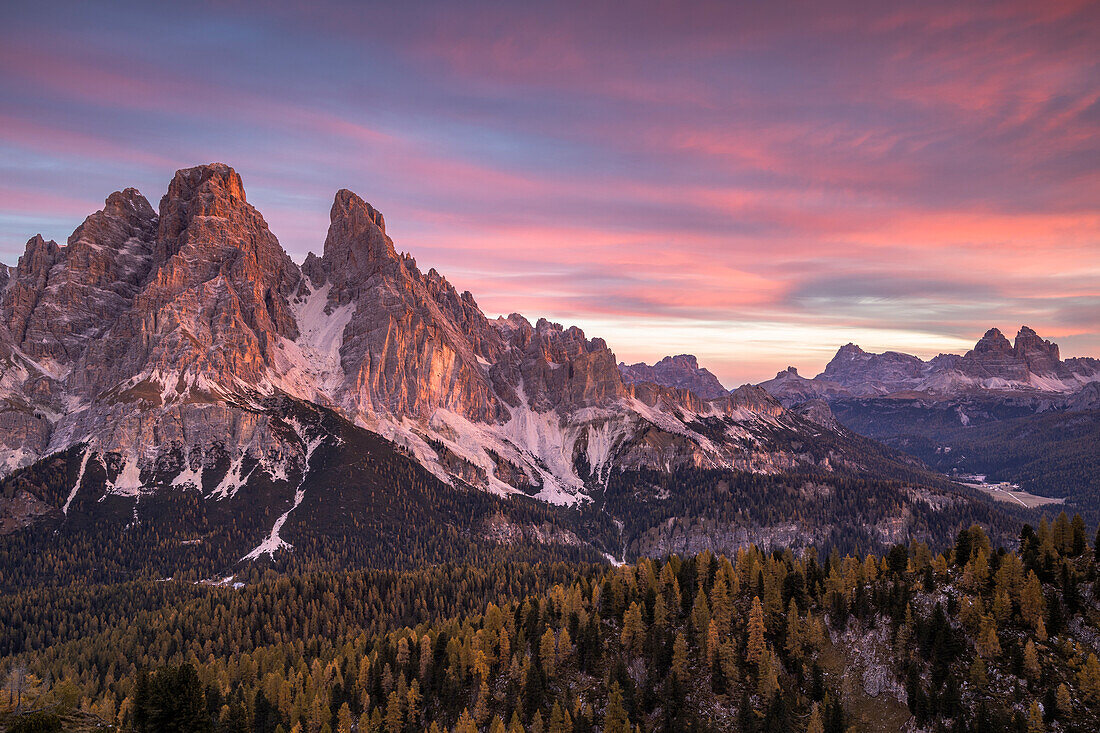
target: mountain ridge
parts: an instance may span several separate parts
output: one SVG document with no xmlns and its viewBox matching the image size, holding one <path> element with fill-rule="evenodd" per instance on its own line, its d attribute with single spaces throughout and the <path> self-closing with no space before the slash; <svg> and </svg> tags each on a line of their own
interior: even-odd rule
<svg viewBox="0 0 1100 733">
<path fill-rule="evenodd" d="M 827 471 L 864 465 L 863 446 L 818 411 L 790 412 L 762 388 L 746 385 L 728 392 L 690 356 L 664 362 L 710 385 L 704 396 L 694 384 L 626 379 L 607 343 L 576 328 L 518 315 L 489 320 L 469 292 L 460 293 L 437 271 L 421 272 L 412 256 L 397 252 L 380 212 L 346 188 L 335 193 L 322 255 L 310 253 L 299 267 L 285 252 L 259 212 L 248 202 L 241 177 L 227 164 L 211 164 L 177 171 L 155 211 L 135 188 L 113 193 L 75 232 L 64 247 L 34 236 L 0 291 L 0 462 L 4 474 L 80 445 L 62 515 L 86 493 L 132 500 L 136 522 L 143 496 L 163 489 L 194 490 L 210 500 L 225 501 L 258 479 L 296 507 L 316 436 L 273 406 L 280 395 L 323 407 L 395 444 L 445 484 L 572 505 L 590 502 L 614 471 L 701 469 L 776 473 L 800 468 Z M 824 430 L 836 436 L 827 455 L 805 450 Z M 268 549 L 282 547 L 273 526 Z M 72 301 L 90 304 L 84 313 Z"/>
</svg>

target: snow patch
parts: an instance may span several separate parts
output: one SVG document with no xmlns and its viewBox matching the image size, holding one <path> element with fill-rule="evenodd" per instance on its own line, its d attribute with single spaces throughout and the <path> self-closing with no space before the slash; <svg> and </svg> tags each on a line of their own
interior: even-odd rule
<svg viewBox="0 0 1100 733">
<path fill-rule="evenodd" d="M 277 376 L 271 376 L 270 381 L 290 394 L 308 399 L 321 395 L 331 402 L 343 383 L 344 375 L 340 355 L 344 331 L 355 311 L 355 303 L 349 303 L 326 312 L 331 283 L 328 283 L 291 303 L 300 334 L 296 341 L 281 340 L 277 354 Z"/>
<path fill-rule="evenodd" d="M 243 453 L 234 458 L 226 474 L 218 485 L 211 492 L 209 496 L 219 499 L 232 498 L 246 482 L 252 471 L 242 475 L 242 466 L 244 455 Z"/>
<path fill-rule="evenodd" d="M 265 554 L 272 556 L 280 549 L 293 549 L 292 545 L 281 538 L 280 533 L 282 527 L 292 512 L 300 505 L 304 498 L 304 491 L 303 487 L 310 470 L 310 463 L 313 453 L 324 441 L 325 437 L 323 433 L 307 442 L 304 427 L 292 420 L 289 422 L 298 434 L 305 446 L 301 480 L 296 488 L 292 506 L 276 520 L 268 537 L 255 548 L 240 559 L 241 561 L 250 560 L 255 560 Z"/>
<path fill-rule="evenodd" d="M 139 496 L 143 486 L 140 476 L 140 469 L 137 455 L 133 453 L 128 454 L 121 470 L 114 480 L 108 482 L 106 494 L 125 496 Z"/>
<path fill-rule="evenodd" d="M 64 515 L 66 515 L 71 504 L 79 490 L 84 476 L 88 460 L 92 451 L 89 449 L 85 449 L 82 458 L 77 478 L 75 484 L 71 490 L 62 509 Z"/>
</svg>

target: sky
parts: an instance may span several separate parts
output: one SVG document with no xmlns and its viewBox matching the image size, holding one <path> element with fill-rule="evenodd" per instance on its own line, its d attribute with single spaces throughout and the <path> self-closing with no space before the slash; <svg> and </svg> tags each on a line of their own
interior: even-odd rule
<svg viewBox="0 0 1100 733">
<path fill-rule="evenodd" d="M 395 245 L 474 295 L 485 313 L 546 317 L 604 338 L 622 361 L 653 361 L 667 354 L 693 353 L 729 387 L 770 378 L 788 364 L 815 375 L 844 342 L 929 356 L 966 350 L 992 325 L 1011 336 L 1025 323 L 1061 345 L 1063 356 L 1100 354 L 1100 3 L 1094 2 L 600 2 L 311 2 L 65 3 L 8 1 L 0 4 L 0 261 L 13 265 L 35 232 L 60 242 L 113 191 L 134 185 L 156 205 L 176 169 L 219 160 L 240 172 L 249 197 L 296 262 L 323 246 L 333 194 L 348 187 L 382 210 Z"/>
</svg>

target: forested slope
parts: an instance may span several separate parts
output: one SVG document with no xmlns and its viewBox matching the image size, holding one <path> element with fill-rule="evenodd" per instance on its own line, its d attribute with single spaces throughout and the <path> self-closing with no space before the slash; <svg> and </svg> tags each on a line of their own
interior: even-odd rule
<svg viewBox="0 0 1100 733">
<path fill-rule="evenodd" d="M 198 586 L 180 581 L 16 592 L 0 599 L 4 669 L 22 671 L 21 703 L 85 728 L 96 719 L 132 730 L 305 731 L 546 731 L 711 730 L 790 731 L 896 730 L 908 720 L 923 730 L 978 731 L 1025 730 L 1092 731 L 1100 724 L 1100 613 L 1096 590 L 1099 551 L 1087 542 L 1084 522 L 1063 517 L 1022 533 L 1019 554 L 993 548 L 982 529 L 963 530 L 950 550 L 934 554 L 925 544 L 898 545 L 879 558 L 744 549 L 732 559 L 710 553 L 613 567 L 569 563 L 453 565 L 406 571 L 261 575 L 242 588 Z"/>
</svg>

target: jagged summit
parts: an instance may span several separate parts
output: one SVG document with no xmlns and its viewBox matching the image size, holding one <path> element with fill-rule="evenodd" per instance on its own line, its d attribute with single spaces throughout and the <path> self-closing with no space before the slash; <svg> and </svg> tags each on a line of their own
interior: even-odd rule
<svg viewBox="0 0 1100 733">
<path fill-rule="evenodd" d="M 994 327 L 989 329 L 976 344 L 971 353 L 975 354 L 992 353 L 1006 353 L 1012 351 L 1012 345 L 999 329 Z"/>
</svg>

